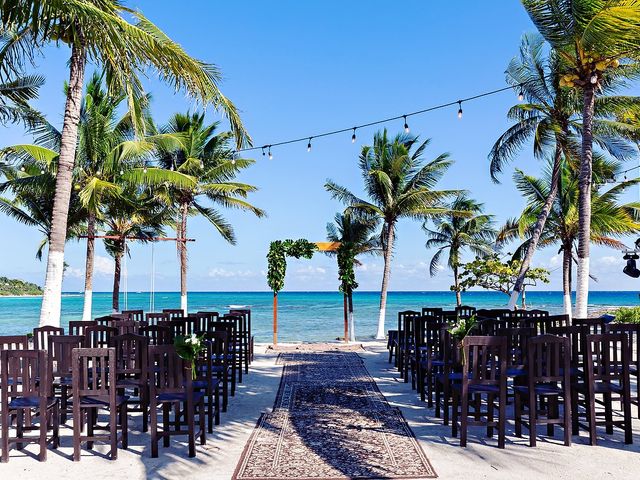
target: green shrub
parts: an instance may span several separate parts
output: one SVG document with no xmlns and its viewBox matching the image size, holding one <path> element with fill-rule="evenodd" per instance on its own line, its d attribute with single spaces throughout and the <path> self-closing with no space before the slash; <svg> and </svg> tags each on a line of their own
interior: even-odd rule
<svg viewBox="0 0 640 480">
<path fill-rule="evenodd" d="M 614 311 L 615 323 L 640 323 L 640 307 L 621 307 Z"/>
</svg>

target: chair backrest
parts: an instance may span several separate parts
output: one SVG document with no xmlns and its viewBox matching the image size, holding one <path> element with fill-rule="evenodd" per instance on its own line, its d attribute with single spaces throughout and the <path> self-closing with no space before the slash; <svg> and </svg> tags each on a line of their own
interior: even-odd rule
<svg viewBox="0 0 640 480">
<path fill-rule="evenodd" d="M 607 334 L 594 334 L 586 335 L 585 376 L 586 374 L 588 384 L 593 384 L 593 382 L 604 382 L 617 384 L 629 389 L 629 345 L 627 333 L 609 333 Z"/>
<path fill-rule="evenodd" d="M 462 374 L 463 386 L 463 396 L 464 394 L 464 385 L 491 385 L 506 389 L 507 351 L 507 337 L 501 336 L 466 336 L 463 341 L 464 357 L 463 376 Z"/>
<path fill-rule="evenodd" d="M 590 334 L 600 334 L 604 333 L 605 329 L 605 323 L 603 319 L 597 318 L 571 318 L 571 326 L 583 326 L 588 327 Z"/>
<path fill-rule="evenodd" d="M 148 360 L 147 356 L 148 342 L 147 338 L 141 335 L 130 333 L 112 336 L 110 342 L 110 346 L 115 348 L 116 371 L 118 378 L 127 377 L 134 377 L 142 379 L 147 379 L 147 364 Z"/>
<path fill-rule="evenodd" d="M 106 315 L 108 316 L 103 316 L 95 318 L 94 320 L 96 324 L 96 325 L 111 326 L 112 326 L 113 322 L 117 320 L 117 318 L 111 315 Z"/>
<path fill-rule="evenodd" d="M 527 310 L 523 311 L 526 313 L 523 315 L 527 318 L 542 318 L 547 317 L 549 316 L 549 312 L 545 310 L 535 309 L 531 309 L 533 310 Z"/>
<path fill-rule="evenodd" d="M 104 348 L 108 348 L 110 344 L 110 338 L 118 334 L 118 328 L 99 325 L 84 328 L 85 333 L 84 334 L 85 339 L 84 346 L 86 348 L 91 348 L 95 349 Z"/>
<path fill-rule="evenodd" d="M 613 323 L 606 326 L 607 333 L 622 334 L 626 334 L 628 339 L 628 347 L 630 359 L 629 358 L 630 365 L 635 365 L 636 370 L 640 376 L 640 324 L 617 323 Z"/>
<path fill-rule="evenodd" d="M 60 327 L 48 326 L 44 326 L 40 327 L 33 328 L 33 334 L 34 350 L 46 350 L 48 347 L 48 337 L 52 335 L 64 335 L 64 329 Z"/>
<path fill-rule="evenodd" d="M 421 312 L 423 316 L 428 316 L 435 317 L 441 320 L 442 316 L 443 309 L 439 307 L 423 307 Z"/>
<path fill-rule="evenodd" d="M 167 313 L 159 312 L 150 312 L 145 315 L 145 320 L 147 325 L 156 325 L 160 322 L 166 321 L 171 319 Z"/>
<path fill-rule="evenodd" d="M 115 406 L 116 386 L 115 348 L 73 348 L 72 353 L 72 393 L 74 401 L 78 401 L 83 397 L 88 397 L 86 396 L 108 398 L 109 404 Z"/>
<path fill-rule="evenodd" d="M 160 324 L 162 325 L 148 325 L 140 327 L 139 333 L 147 338 L 149 345 L 164 345 L 173 343 L 173 337 L 172 330 L 170 326 Z"/>
<path fill-rule="evenodd" d="M 185 315 L 185 311 L 181 309 L 163 309 L 163 311 L 162 312 L 167 314 L 168 315 L 171 320 L 175 317 L 184 317 Z"/>
<path fill-rule="evenodd" d="M 400 335 L 403 330 L 405 325 L 404 320 L 406 316 L 417 317 L 421 315 L 421 312 L 419 312 L 411 310 L 405 310 L 407 311 L 402 311 L 398 312 L 398 331 Z"/>
<path fill-rule="evenodd" d="M 200 320 L 200 326 L 202 333 L 210 332 L 210 324 L 213 322 L 217 322 L 219 317 L 220 316 L 218 312 L 210 311 L 198 311 L 197 314 Z"/>
<path fill-rule="evenodd" d="M 177 354 L 174 345 L 158 345 L 148 347 L 148 371 L 150 394 L 153 397 L 163 393 L 176 393 L 186 391 L 192 391 L 192 376 L 186 368 L 186 363 Z"/>
<path fill-rule="evenodd" d="M 18 397 L 37 397 L 46 398 L 51 392 L 51 377 L 47 359 L 47 352 L 43 350 L 33 350 L 21 349 L 19 350 L 3 350 L 0 354 L 0 381 L 3 404 L 1 410 L 8 413 L 8 399 Z"/>
<path fill-rule="evenodd" d="M 558 315 L 551 315 L 535 318 L 536 324 L 539 334 L 546 334 L 550 328 L 566 327 L 570 325 L 570 320 L 569 315 L 563 314 Z"/>
<path fill-rule="evenodd" d="M 244 316 L 246 328 L 246 331 L 249 337 L 252 335 L 251 316 L 251 310 L 249 309 L 231 309 L 228 314 L 235 315 L 240 315 Z"/>
<path fill-rule="evenodd" d="M 476 308 L 472 306 L 466 306 L 462 305 L 464 306 L 457 306 L 455 310 L 457 314 L 460 318 L 468 318 L 472 316 L 476 313 Z"/>
<path fill-rule="evenodd" d="M 6 350 L 25 350 L 29 349 L 29 343 L 27 335 L 10 335 L 6 336 L 0 336 L 0 352 Z"/>
<path fill-rule="evenodd" d="M 138 334 L 141 326 L 141 322 L 133 320 L 119 320 L 113 322 L 111 326 L 117 330 L 117 334 L 121 335 L 129 333 Z"/>
<path fill-rule="evenodd" d="M 129 319 L 135 321 L 140 322 L 144 321 L 144 311 L 141 309 L 137 309 L 133 310 L 122 310 L 121 313 L 129 316 Z"/>
<path fill-rule="evenodd" d="M 507 364 L 510 366 L 524 366 L 527 362 L 527 354 L 528 340 L 533 337 L 535 337 L 537 333 L 535 328 L 500 328 L 495 332 L 499 336 L 503 336 L 507 338 Z"/>
<path fill-rule="evenodd" d="M 402 312 L 405 314 L 402 317 L 403 325 L 400 334 L 403 341 L 405 345 L 409 345 L 414 343 L 416 322 L 422 318 L 421 312 L 413 311 Z"/>
<path fill-rule="evenodd" d="M 569 388 L 570 383 L 571 361 L 571 352 L 570 339 L 567 337 L 546 334 L 529 338 L 527 342 L 527 370 L 529 378 L 529 385 L 532 392 L 535 385 L 540 384 L 563 382 L 566 388 Z"/>
<path fill-rule="evenodd" d="M 76 335 L 61 335 L 59 336 L 50 336 L 48 339 L 48 348 L 49 360 L 53 377 L 69 377 L 72 372 L 72 350 L 81 347 L 84 343 L 84 336 Z"/>
<path fill-rule="evenodd" d="M 220 332 L 224 333 L 227 337 L 227 346 L 229 347 L 236 337 L 236 326 L 235 322 L 223 321 L 219 321 L 215 322 L 211 322 L 209 325 L 209 330 L 206 334 Z"/>
<path fill-rule="evenodd" d="M 94 320 L 90 321 L 69 321 L 68 327 L 67 331 L 69 335 L 84 335 L 86 327 L 96 326 L 98 325 L 97 321 Z"/>
<path fill-rule="evenodd" d="M 223 322 L 232 323 L 236 326 L 233 333 L 234 337 L 229 340 L 229 344 L 242 342 L 243 339 L 247 332 L 246 327 L 247 329 L 246 321 L 244 317 L 240 315 L 225 314 L 218 319 L 219 322 Z"/>
</svg>

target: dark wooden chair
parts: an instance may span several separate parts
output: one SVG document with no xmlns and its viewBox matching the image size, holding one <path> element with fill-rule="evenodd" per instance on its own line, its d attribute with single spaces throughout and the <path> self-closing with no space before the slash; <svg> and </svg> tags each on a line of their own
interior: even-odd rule
<svg viewBox="0 0 640 480">
<path fill-rule="evenodd" d="M 49 336 L 56 335 L 64 335 L 64 329 L 59 327 L 49 326 L 45 326 L 41 327 L 37 327 L 33 329 L 33 340 L 34 350 L 48 350 L 48 340 Z"/>
<path fill-rule="evenodd" d="M 251 309 L 233 309 L 228 312 L 232 315 L 243 315 L 245 318 L 247 343 L 249 358 L 249 363 L 253 362 L 254 356 L 254 347 L 255 339 L 252 332 Z M 248 374 L 248 368 L 247 371 Z"/>
<path fill-rule="evenodd" d="M 196 457 L 195 442 L 198 435 L 203 446 L 206 442 L 204 396 L 203 392 L 194 392 L 191 371 L 184 362 L 176 353 L 173 345 L 164 345 L 160 346 L 150 346 L 148 350 L 149 362 L 150 411 L 151 443 L 151 454 L 154 459 L 158 456 L 158 442 L 162 437 L 164 447 L 168 447 L 172 435 L 186 435 L 188 439 L 189 457 Z M 163 430 L 158 429 L 158 407 L 162 407 L 163 419 Z M 195 414 L 199 419 L 199 432 L 195 432 Z M 173 422 L 169 416 L 174 406 L 174 417 Z"/>
<path fill-rule="evenodd" d="M 119 318 L 112 315 L 105 315 L 107 316 L 103 316 L 95 318 L 94 321 L 96 325 L 107 326 L 112 326 L 112 324 L 116 321 L 120 320 Z"/>
<path fill-rule="evenodd" d="M 435 317 L 437 319 L 441 321 L 443 309 L 439 307 L 423 307 L 421 311 L 422 315 L 425 316 Z"/>
<path fill-rule="evenodd" d="M 409 379 L 410 361 L 412 356 L 415 355 L 416 342 L 415 335 L 415 329 L 416 321 L 421 318 L 421 314 L 418 312 L 411 312 L 413 313 L 404 312 L 403 319 L 403 327 L 401 333 L 401 340 L 399 352 L 399 371 L 402 378 L 406 384 Z"/>
<path fill-rule="evenodd" d="M 61 405 L 60 407 L 62 424 L 66 423 L 67 416 L 70 412 L 70 402 L 72 386 L 72 351 L 76 348 L 82 347 L 84 343 L 84 337 L 77 335 L 60 335 L 56 336 L 49 336 L 48 341 L 48 357 L 50 365 L 49 369 L 52 373 L 52 392 L 60 398 Z"/>
<path fill-rule="evenodd" d="M 69 321 L 67 332 L 68 332 L 68 335 L 79 335 L 84 336 L 85 330 L 87 327 L 96 326 L 98 325 L 97 321 L 93 320 L 94 321 Z"/>
<path fill-rule="evenodd" d="M 605 323 L 603 319 L 597 318 L 571 318 L 571 326 L 581 326 L 588 327 L 589 331 L 589 334 L 603 334 L 605 330 Z"/>
<path fill-rule="evenodd" d="M 228 340 L 229 336 L 228 331 L 219 330 L 205 333 L 205 339 L 213 343 L 211 356 L 212 364 L 210 374 L 218 379 L 222 385 L 222 411 L 226 413 L 228 406 L 229 388 L 230 378 L 233 374 L 232 368 L 229 361 L 228 348 Z"/>
<path fill-rule="evenodd" d="M 607 333 L 622 334 L 626 334 L 628 339 L 629 363 L 629 370 L 630 376 L 635 377 L 636 381 L 636 398 L 631 400 L 632 404 L 635 404 L 638 409 L 638 418 L 640 418 L 640 324 L 609 324 L 607 327 Z"/>
<path fill-rule="evenodd" d="M 194 391 L 199 391 L 205 393 L 205 412 L 208 422 L 208 432 L 213 434 L 213 424 L 219 425 L 221 407 L 220 396 L 223 385 L 223 379 L 219 377 L 215 367 L 218 365 L 218 359 L 224 357 L 226 342 L 219 340 L 219 336 L 224 334 L 209 333 L 206 342 L 206 347 L 196 360 L 196 377 L 193 381 L 193 385 Z"/>
<path fill-rule="evenodd" d="M 436 375 L 442 373 L 444 364 L 443 357 L 442 329 L 448 326 L 440 321 L 433 322 L 426 322 L 423 327 L 420 337 L 424 339 L 424 347 L 418 349 L 419 358 L 417 372 L 418 379 L 417 386 L 422 401 L 426 400 L 429 408 L 433 407 L 433 395 L 435 388 L 435 381 Z"/>
<path fill-rule="evenodd" d="M 531 309 L 533 310 L 526 310 L 525 313 L 524 317 L 527 318 L 544 318 L 549 316 L 549 312 L 545 310 L 535 309 Z"/>
<path fill-rule="evenodd" d="M 450 327 L 447 323 L 441 330 L 442 370 L 436 375 L 435 382 L 435 417 L 440 418 L 442 408 L 443 425 L 449 425 L 452 385 L 461 381 L 462 377 L 462 369 L 460 349 L 457 341 L 449 331 Z"/>
<path fill-rule="evenodd" d="M 12 445 L 16 444 L 18 449 L 22 449 L 25 443 L 39 443 L 39 461 L 45 461 L 47 456 L 47 446 L 50 442 L 55 450 L 59 444 L 59 401 L 52 395 L 51 382 L 46 350 L 5 350 L 0 353 L 1 374 L 0 421 L 1 430 L 2 462 L 7 462 L 9 458 L 9 451 Z M 16 433 L 14 437 L 10 436 L 10 429 L 12 418 L 16 418 Z M 30 421 L 25 422 L 25 417 L 30 420 L 34 416 L 39 416 L 40 424 L 36 426 L 32 425 Z M 35 436 L 24 435 L 24 431 L 38 431 L 39 435 Z M 51 429 L 52 436 L 47 435 Z"/>
<path fill-rule="evenodd" d="M 235 322 L 229 322 L 219 321 L 210 323 L 209 328 L 210 331 L 207 334 L 207 338 L 210 333 L 223 333 L 226 335 L 227 343 L 224 357 L 227 367 L 227 380 L 230 387 L 230 395 L 235 397 L 237 378 L 238 362 L 236 359 L 237 354 L 229 345 L 232 340 L 236 337 L 236 326 Z M 223 391 L 223 411 L 226 411 L 227 405 L 225 398 L 224 389 Z"/>
<path fill-rule="evenodd" d="M 170 319 L 172 319 L 176 317 L 183 317 L 187 314 L 184 310 L 180 309 L 163 309 L 162 312 L 168 315 Z"/>
<path fill-rule="evenodd" d="M 108 442 L 110 446 L 110 456 L 112 460 L 117 459 L 118 422 L 122 431 L 121 440 L 123 450 L 128 447 L 127 403 L 128 397 L 116 394 L 116 353 L 114 348 L 77 348 L 72 350 L 73 386 L 73 444 L 74 448 L 73 461 L 80 461 L 81 444 L 87 441 L 87 448 L 91 450 L 95 441 Z M 99 410 L 106 410 L 109 414 L 109 421 L 105 426 L 97 424 Z M 107 431 L 103 436 L 95 434 L 95 429 Z M 87 433 L 83 436 L 85 413 Z"/>
<path fill-rule="evenodd" d="M 135 309 L 133 310 L 123 310 L 120 312 L 124 315 L 128 315 L 129 319 L 137 322 L 141 322 L 144 321 L 144 311 L 141 309 Z"/>
<path fill-rule="evenodd" d="M 197 316 L 197 314 L 189 314 L 188 316 L 180 318 L 174 318 L 174 321 L 183 321 L 183 334 L 186 335 L 198 334 L 200 331 L 200 317 Z"/>
<path fill-rule="evenodd" d="M 494 428 L 498 429 L 498 448 L 505 448 L 506 414 L 507 392 L 507 338 L 500 336 L 468 336 L 463 340 L 464 360 L 461 382 L 452 384 L 453 401 L 452 412 L 452 433 L 453 437 L 458 437 L 458 426 L 460 430 L 460 445 L 464 447 L 467 443 L 467 434 L 468 426 L 486 426 L 488 436 L 492 437 Z M 472 396 L 486 396 L 486 410 L 475 409 L 474 416 L 470 417 L 469 403 Z M 496 398 L 498 402 L 498 420 L 494 418 Z"/>
<path fill-rule="evenodd" d="M 246 323 L 243 316 L 226 314 L 219 318 L 219 322 L 233 323 L 235 327 L 234 332 L 234 336 L 228 341 L 229 349 L 234 355 L 233 361 L 236 362 L 236 370 L 238 377 L 238 383 L 242 383 L 243 379 L 243 370 L 248 373 L 248 356 L 249 358 L 248 345 L 246 339 Z"/>
<path fill-rule="evenodd" d="M 201 333 L 206 333 L 211 331 L 210 324 L 218 321 L 219 316 L 220 316 L 218 312 L 208 311 L 200 311 L 196 314 L 200 316 Z"/>
<path fill-rule="evenodd" d="M 27 335 L 10 335 L 6 336 L 0 336 L 0 352 L 7 350 L 25 350 L 29 349 L 29 343 Z"/>
<path fill-rule="evenodd" d="M 536 319 L 536 323 L 538 326 L 538 334 L 547 334 L 550 328 L 556 328 L 567 327 L 571 325 L 569 315 L 562 314 L 560 315 L 551 315 L 540 317 Z"/>
<path fill-rule="evenodd" d="M 571 349 L 571 368 L 572 382 L 575 382 L 578 376 L 582 376 L 584 372 L 584 361 L 586 353 L 586 336 L 590 334 L 589 326 L 585 325 L 581 325 L 579 326 L 553 327 L 547 327 L 547 334 L 564 336 L 570 339 Z"/>
<path fill-rule="evenodd" d="M 164 345 L 173 343 L 173 336 L 171 327 L 164 325 L 160 324 L 158 325 L 151 325 L 141 326 L 139 332 L 142 335 L 146 337 L 148 341 L 148 345 Z"/>
<path fill-rule="evenodd" d="M 158 325 L 160 321 L 161 322 L 170 320 L 169 315 L 166 313 L 150 312 L 145 315 L 145 321 L 147 325 Z"/>
<path fill-rule="evenodd" d="M 111 337 L 110 344 L 116 350 L 116 388 L 119 395 L 128 397 L 128 412 L 142 412 L 143 433 L 148 431 L 149 393 L 147 367 L 148 357 L 147 353 L 148 341 L 144 336 L 132 333 L 126 333 Z"/>
<path fill-rule="evenodd" d="M 421 316 L 421 312 L 410 310 L 403 311 L 398 312 L 398 337 L 393 347 L 393 352 L 392 356 L 395 356 L 395 365 L 399 370 L 401 377 L 404 377 L 404 371 L 405 359 L 404 355 L 405 351 L 405 343 L 409 337 L 411 342 L 413 332 L 408 333 L 404 331 L 405 327 L 409 324 L 406 321 L 407 316 L 412 318 Z"/>
<path fill-rule="evenodd" d="M 403 332 L 404 320 L 404 315 L 409 313 L 418 315 L 418 312 L 412 311 L 402 311 L 398 312 L 397 321 L 397 330 L 389 330 L 389 343 L 391 343 L 389 350 L 389 362 L 394 361 L 396 367 L 399 367 L 399 353 L 401 348 Z"/>
<path fill-rule="evenodd" d="M 138 321 L 132 320 L 119 320 L 113 322 L 111 326 L 117 330 L 117 335 L 130 334 L 139 334 L 139 330 L 142 325 L 142 323 Z"/>
<path fill-rule="evenodd" d="M 522 377 L 527 376 L 527 354 L 528 340 L 536 335 L 536 329 L 532 328 L 498 328 L 495 335 L 507 337 L 507 376 L 514 378 L 516 382 Z"/>
<path fill-rule="evenodd" d="M 571 351 L 569 338 L 551 335 L 542 335 L 528 339 L 527 354 L 527 385 L 514 385 L 515 399 L 515 430 L 516 436 L 521 437 L 523 424 L 529 428 L 530 447 L 536 447 L 537 425 L 547 425 L 547 435 L 554 436 L 554 425 L 562 425 L 564 432 L 564 444 L 570 447 L 572 430 L 571 421 L 571 380 L 570 371 Z M 524 406 L 528 406 L 528 422 L 523 421 Z M 559 403 L 562 402 L 563 416 L 560 418 Z"/>
<path fill-rule="evenodd" d="M 574 433 L 579 429 L 578 407 L 580 403 L 585 409 L 591 445 L 597 445 L 597 425 L 604 425 L 608 434 L 612 434 L 614 426 L 623 429 L 626 444 L 632 444 L 631 403 L 629 366 L 629 344 L 627 335 L 623 333 L 595 334 L 586 336 L 585 369 L 584 379 L 571 386 L 574 392 L 572 403 Z M 621 407 L 622 419 L 614 415 L 613 403 L 614 395 L 619 400 Z M 596 412 L 596 396 L 602 399 L 598 402 L 604 406 L 604 412 Z M 603 420 L 597 419 L 603 416 Z"/>
<path fill-rule="evenodd" d="M 118 328 L 98 325 L 97 325 L 95 326 L 91 326 L 84 329 L 84 335 L 85 339 L 84 346 L 86 348 L 108 348 L 110 345 L 110 338 L 118 334 Z"/>
</svg>

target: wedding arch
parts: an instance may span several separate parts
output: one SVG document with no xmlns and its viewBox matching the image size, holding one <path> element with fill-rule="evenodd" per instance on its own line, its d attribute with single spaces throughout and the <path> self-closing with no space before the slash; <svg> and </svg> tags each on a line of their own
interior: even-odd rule
<svg viewBox="0 0 640 480">
<path fill-rule="evenodd" d="M 311 259 L 316 251 L 337 251 L 340 246 L 340 242 L 311 242 L 305 239 L 301 239 L 295 240 L 287 239 L 285 240 L 278 240 L 271 242 L 267 257 L 268 263 L 267 278 L 267 282 L 273 293 L 273 344 L 277 346 L 278 320 L 278 294 L 284 287 L 284 282 L 286 274 L 287 262 L 287 257 Z"/>
</svg>

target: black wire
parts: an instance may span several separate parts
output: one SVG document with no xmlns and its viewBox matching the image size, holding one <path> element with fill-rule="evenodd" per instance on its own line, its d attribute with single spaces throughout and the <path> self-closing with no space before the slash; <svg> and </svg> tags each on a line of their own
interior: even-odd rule
<svg viewBox="0 0 640 480">
<path fill-rule="evenodd" d="M 317 134 L 305 136 L 289 140 L 240 149 L 236 152 L 243 152 L 252 151 L 291 144 L 306 141 L 310 138 L 316 139 L 348 132 L 357 129 L 364 128 L 403 119 L 410 117 L 445 108 L 481 98 L 497 94 L 509 90 L 513 90 L 524 85 L 523 83 L 518 85 L 504 87 L 472 96 L 441 104 L 412 112 L 358 125 L 325 132 Z"/>
</svg>

